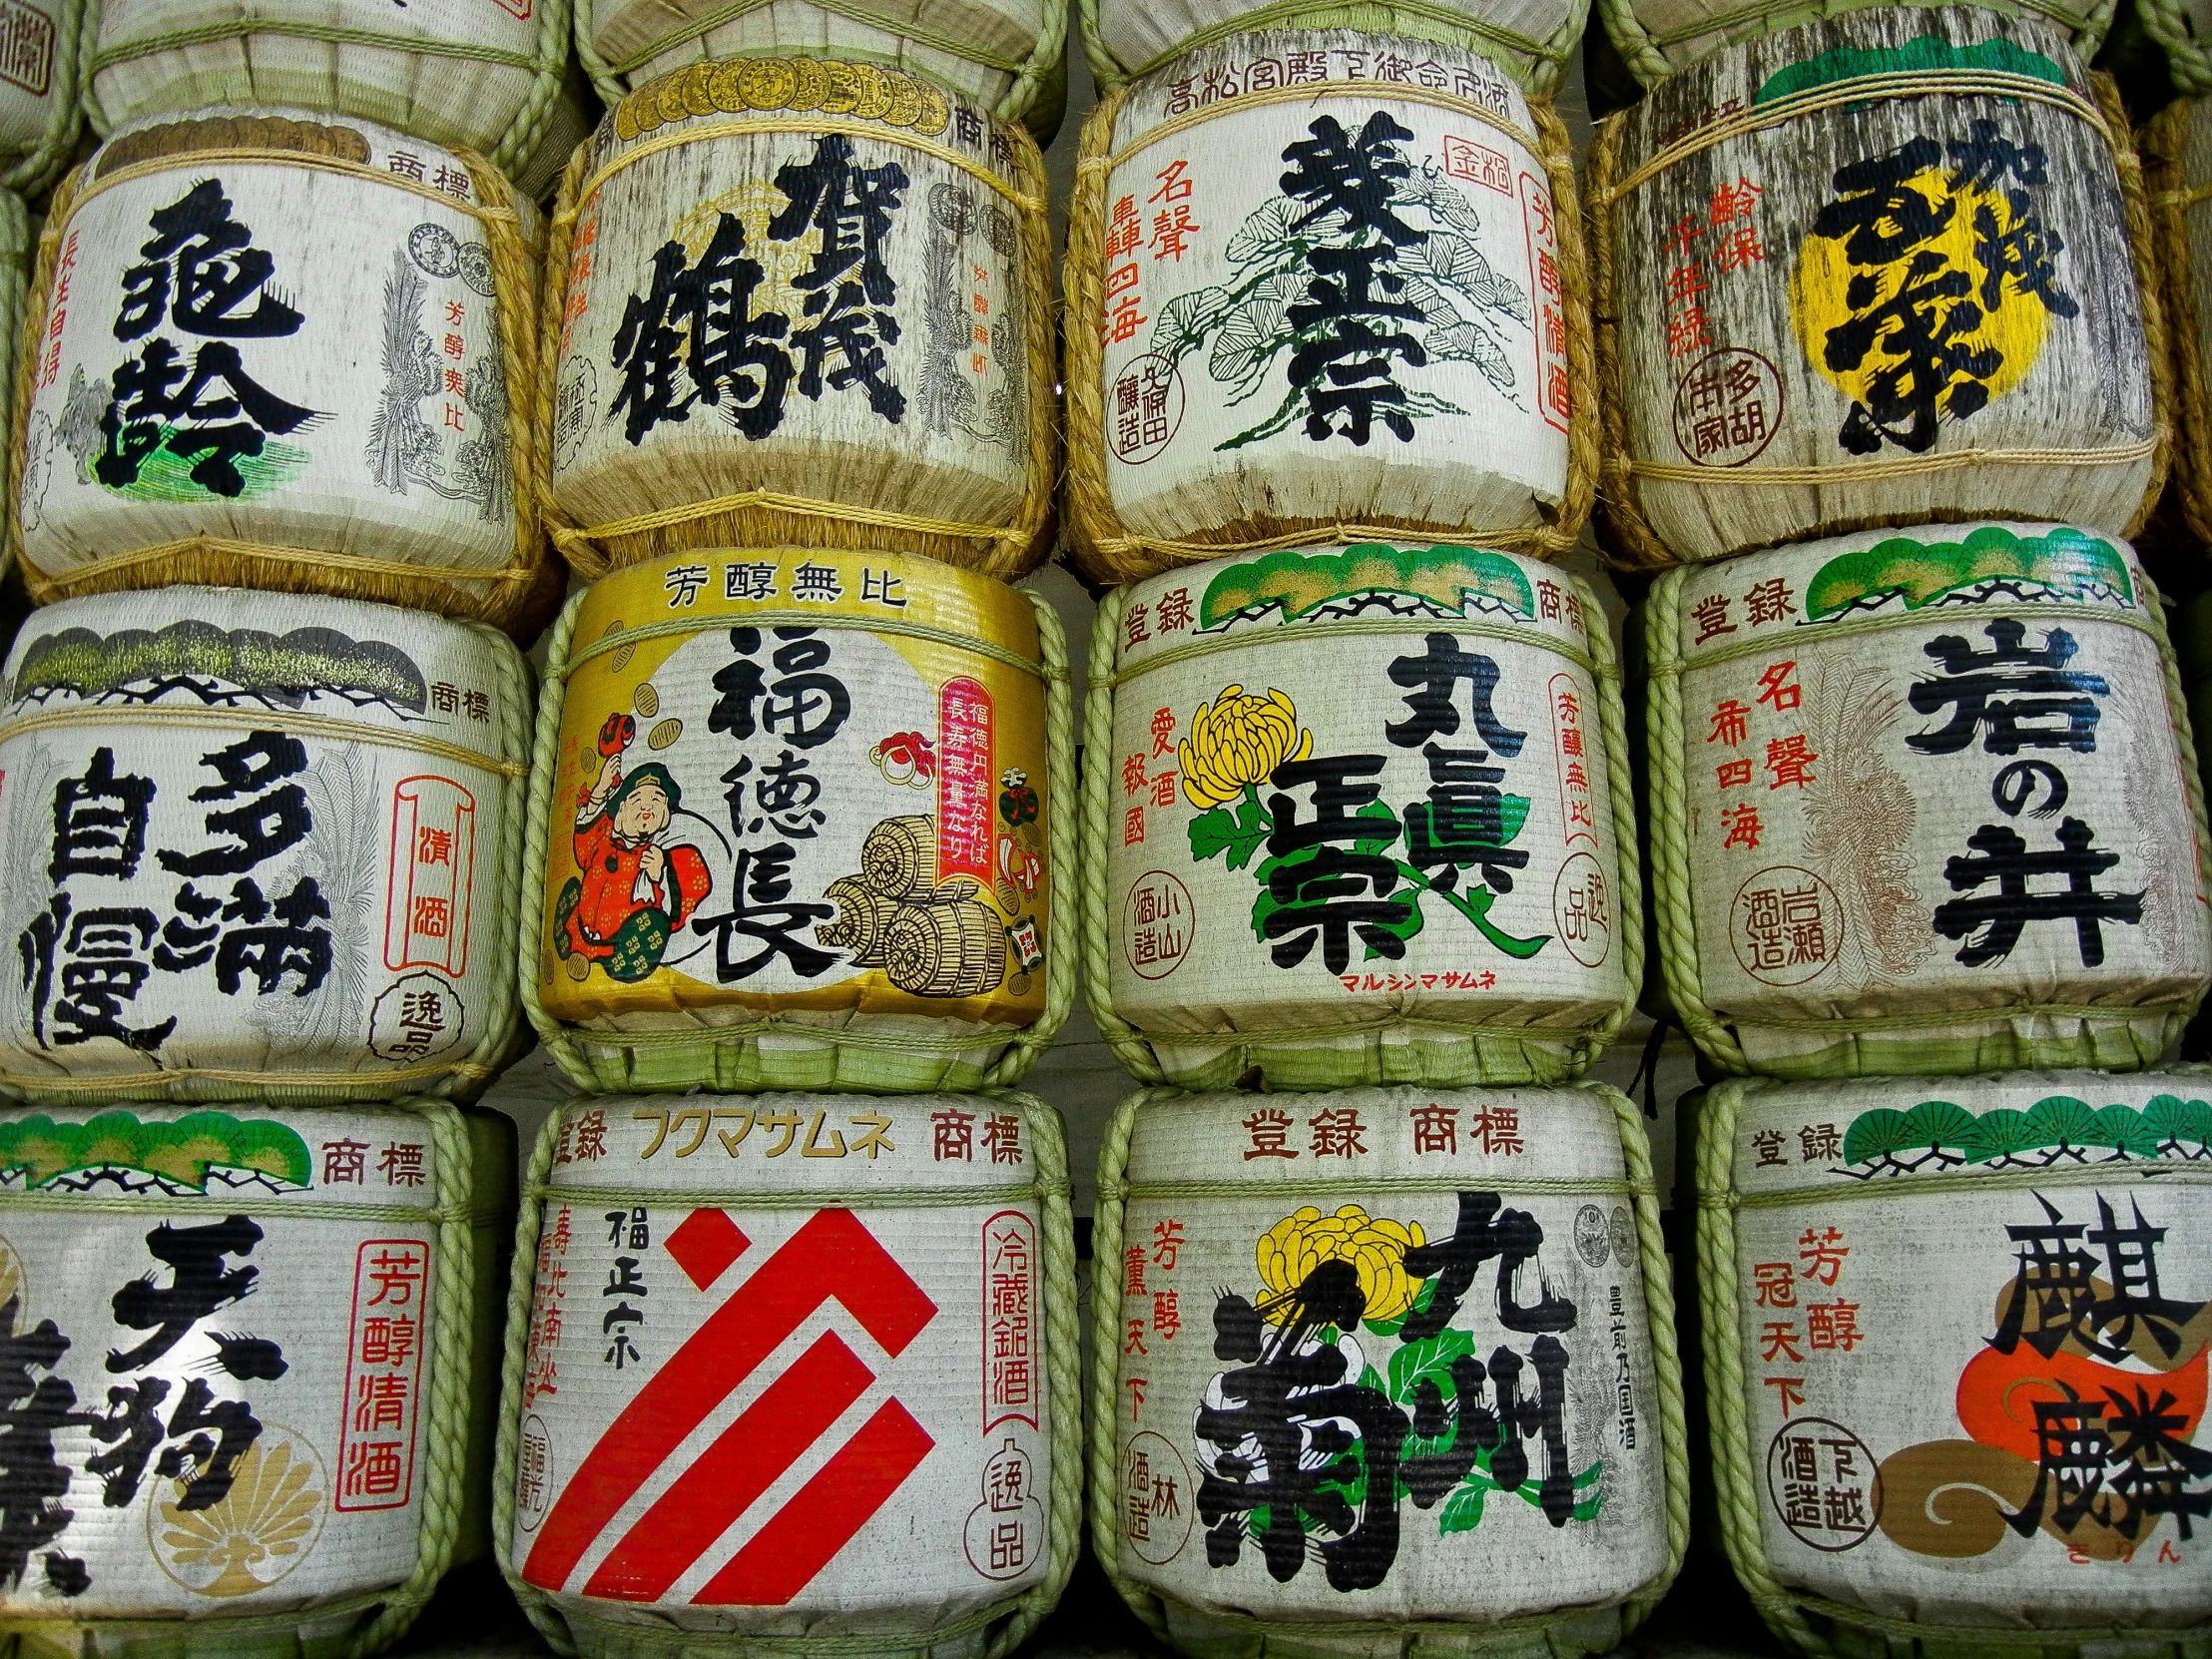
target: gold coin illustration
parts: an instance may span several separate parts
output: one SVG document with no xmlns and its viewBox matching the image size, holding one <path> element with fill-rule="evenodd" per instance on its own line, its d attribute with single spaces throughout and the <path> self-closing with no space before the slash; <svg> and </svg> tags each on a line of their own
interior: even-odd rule
<svg viewBox="0 0 2212 1659">
<path fill-rule="evenodd" d="M 792 60 L 799 76 L 798 88 L 791 94 L 788 107 L 795 112 L 819 109 L 829 94 L 830 83 L 829 72 L 820 62 L 810 59 Z"/>
<path fill-rule="evenodd" d="M 648 719 L 654 718 L 659 712 L 659 702 L 657 692 L 650 682 L 640 682 L 633 694 L 633 705 L 637 714 Z"/>
<path fill-rule="evenodd" d="M 661 722 L 652 728 L 647 739 L 649 749 L 656 751 L 664 750 L 673 745 L 681 736 L 682 726 L 681 720 L 673 717 Z"/>
<path fill-rule="evenodd" d="M 770 111 L 788 107 L 801 85 L 800 71 L 790 61 L 773 59 L 747 59 L 730 66 L 736 70 L 737 84 L 743 103 L 734 107 Z"/>
<path fill-rule="evenodd" d="M 573 953 L 565 958 L 565 967 L 569 977 L 573 980 L 581 982 L 589 978 L 591 963 L 582 953 Z"/>
</svg>

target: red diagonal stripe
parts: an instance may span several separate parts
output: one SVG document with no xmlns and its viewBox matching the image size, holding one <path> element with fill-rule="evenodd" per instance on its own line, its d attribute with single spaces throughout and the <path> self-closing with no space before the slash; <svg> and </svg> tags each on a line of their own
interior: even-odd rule
<svg viewBox="0 0 2212 1659">
<path fill-rule="evenodd" d="M 561 1590 L 583 1555 L 616 1514 L 693 1430 L 803 1323 L 834 1296 L 889 1355 L 898 1356 L 937 1312 L 933 1304 L 849 1211 L 834 1209 L 818 1212 L 744 1282 L 640 1390 L 606 1430 L 561 1493 L 523 1567 L 523 1577 L 541 1588 Z"/>
<path fill-rule="evenodd" d="M 856 1533 L 924 1459 L 934 1442 L 898 1400 L 887 1401 L 691 1600 L 693 1605 L 781 1606 L 790 1602 Z M 958 1524 L 941 1514 L 935 1524 Z"/>
<path fill-rule="evenodd" d="M 872 1375 L 834 1333 L 826 1333 L 743 1412 L 626 1533 L 584 1587 L 584 1595 L 631 1601 L 657 1601 L 691 1564 L 865 1391 Z"/>
</svg>

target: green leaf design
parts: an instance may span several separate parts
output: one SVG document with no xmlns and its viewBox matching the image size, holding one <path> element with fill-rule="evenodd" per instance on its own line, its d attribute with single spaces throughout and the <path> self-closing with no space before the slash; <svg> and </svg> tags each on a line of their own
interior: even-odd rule
<svg viewBox="0 0 2212 1659">
<path fill-rule="evenodd" d="M 2162 1138 L 2139 1110 L 2123 1104 L 2113 1104 L 2097 1110 L 2093 1115 L 2093 1126 L 2085 1139 L 2085 1144 L 2112 1148 L 2114 1157 L 2157 1158 Z"/>
<path fill-rule="evenodd" d="M 1228 868 L 1242 870 L 1274 829 L 1271 817 L 1261 805 L 1257 787 L 1249 784 L 1233 815 L 1227 807 L 1216 807 L 1194 818 L 1187 828 L 1194 861 L 1203 861 L 1226 851 Z"/>
<path fill-rule="evenodd" d="M 1387 1321 L 1366 1320 L 1362 1323 L 1370 1333 L 1382 1336 L 1395 1336 L 1409 1317 L 1416 1312 L 1425 1313 L 1431 1304 L 1437 1288 L 1437 1281 L 1432 1278 L 1423 1282 L 1406 1314 Z"/>
<path fill-rule="evenodd" d="M 2155 1138 L 2160 1152 L 2175 1151 L 2193 1159 L 2212 1154 L 2212 1107 L 2203 1101 L 2184 1101 L 2170 1094 L 2152 1097 L 2143 1109 L 2142 1117 Z M 2196 1150 L 2192 1152 L 2185 1143 L 2194 1143 Z"/>
<path fill-rule="evenodd" d="M 1423 1380 L 1434 1382 L 1446 1402 L 1456 1398 L 1449 1368 L 1455 1360 L 1472 1355 L 1475 1345 L 1471 1333 L 1447 1327 L 1435 1337 L 1400 1344 L 1390 1355 L 1388 1363 L 1388 1398 L 1409 1410 L 1416 1384 Z"/>
<path fill-rule="evenodd" d="M 1533 957 L 1551 940 L 1552 934 L 1523 938 L 1507 934 L 1488 921 L 1487 914 L 1496 896 L 1485 886 L 1477 885 L 1463 892 L 1444 893 L 1440 895 L 1464 916 L 1490 944 L 1514 960 L 1525 960 Z"/>
<path fill-rule="evenodd" d="M 1471 1531 L 1479 1525 L 1482 1516 L 1485 1487 L 1470 1482 L 1461 1484 L 1446 1499 L 1439 1514 L 1438 1527 L 1440 1535 Z"/>
<path fill-rule="evenodd" d="M 1997 1161 L 2037 1145 L 2026 1114 L 2010 1108 L 1994 1108 L 1977 1116 L 1973 1132 L 1966 1144 L 1967 1163 L 1980 1163 Z"/>
<path fill-rule="evenodd" d="M 2027 1129 L 2034 1138 L 2030 1144 L 2034 1149 L 2068 1150 L 2087 1145 L 2095 1131 L 2095 1113 L 2085 1102 L 2070 1096 L 2056 1095 L 2034 1103 L 2027 1113 Z"/>
<path fill-rule="evenodd" d="M 1849 1125 L 1844 1138 L 1844 1159 L 1847 1164 L 1854 1165 L 1885 1159 L 1912 1143 L 1912 1128 L 1906 1114 L 1890 1108 L 1876 1108 L 1859 1114 Z"/>
<path fill-rule="evenodd" d="M 1906 1114 L 1907 1145 L 1915 1150 L 1926 1149 L 1932 1153 L 1961 1154 L 1974 1125 L 1974 1116 L 1953 1102 L 1936 1100 L 1919 1103 Z M 1960 1157 L 1955 1155 L 1938 1161 L 1952 1163 L 1960 1162 Z"/>
<path fill-rule="evenodd" d="M 1197 348 L 1229 312 L 1234 299 L 1228 287 L 1206 286 L 1173 296 L 1162 305 L 1154 321 L 1150 341 L 1150 350 L 1175 362 Z"/>
</svg>

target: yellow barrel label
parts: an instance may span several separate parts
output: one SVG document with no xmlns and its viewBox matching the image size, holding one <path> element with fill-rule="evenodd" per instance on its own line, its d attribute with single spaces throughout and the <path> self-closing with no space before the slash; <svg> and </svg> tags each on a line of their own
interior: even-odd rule
<svg viewBox="0 0 2212 1659">
<path fill-rule="evenodd" d="M 1033 612 L 1019 594 L 933 563 L 880 554 L 776 550 L 702 555 L 624 571 L 595 587 L 576 616 L 548 833 L 540 974 L 545 1009 L 563 1022 L 614 1020 L 736 1000 L 758 1007 L 902 1013 L 1025 1025 L 1041 1014 L 1047 911 L 1044 691 Z"/>
</svg>

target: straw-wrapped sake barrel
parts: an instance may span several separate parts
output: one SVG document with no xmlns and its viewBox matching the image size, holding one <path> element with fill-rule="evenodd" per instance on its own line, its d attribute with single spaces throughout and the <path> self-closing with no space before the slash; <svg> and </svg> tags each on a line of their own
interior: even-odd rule
<svg viewBox="0 0 2212 1659">
<path fill-rule="evenodd" d="M 1370 33 L 1400 37 L 1378 50 L 1374 77 L 1386 80 L 1399 44 L 1435 43 L 1485 54 L 1515 77 L 1529 94 L 1550 97 L 1583 35 L 1590 0 L 1448 0 L 1443 4 L 1394 4 L 1387 0 L 1296 0 L 1262 4 L 1252 0 L 1082 0 L 1083 37 L 1087 56 L 1101 89 L 1115 91 L 1127 80 L 1148 75 L 1196 49 L 1260 27 L 1322 29 L 1345 25 Z M 1409 80 L 1430 66 L 1421 54 L 1405 57 Z M 1216 99 L 1232 90 L 1217 84 Z"/>
<path fill-rule="evenodd" d="M 1289 1650 L 1320 1655 L 1520 1650 L 1563 1656 L 1610 1651 L 1657 1605 L 1681 1564 L 1688 1532 L 1688 1479 L 1670 1284 L 1642 1119 L 1617 1090 L 1586 1087 L 1433 1092 L 1409 1088 L 1185 1097 L 1156 1090 L 1126 1100 L 1107 1129 L 1098 1180 L 1091 1391 L 1091 1541 L 1102 1566 L 1140 1618 L 1186 1655 Z"/>
<path fill-rule="evenodd" d="M 42 235 L 16 381 L 22 422 L 13 453 L 19 488 L 11 531 L 34 600 L 192 580 L 340 594 L 502 622 L 518 609 L 542 560 L 529 410 L 535 387 L 534 267 L 511 189 L 494 170 L 365 123 L 293 113 L 245 111 L 125 129 L 59 186 Z"/>
<path fill-rule="evenodd" d="M 1645 613 L 1654 892 L 1665 981 L 1675 1011 L 1708 1059 L 1726 1070 L 1789 1076 L 1942 1073 L 2084 1063 L 2129 1070 L 2155 1063 L 2203 997 L 2211 971 L 2202 794 L 2158 594 L 2125 542 L 2058 525 L 1982 523 L 1858 534 L 1671 572 L 1654 587 Z"/>
<path fill-rule="evenodd" d="M 555 540 L 581 575 L 694 547 L 790 545 L 910 550 L 1010 579 L 1044 556 L 1056 454 L 1051 372 L 1052 307 L 1043 162 L 1027 136 L 911 75 L 858 62 L 759 58 L 692 66 L 644 86 L 611 111 L 564 178 L 552 236 L 543 359 L 559 368 L 538 415 L 551 469 Z"/>
<path fill-rule="evenodd" d="M 2062 33 L 2037 19 L 1953 7 L 1865 10 L 1753 40 L 1706 59 L 1601 126 L 1589 159 L 1610 528 L 1616 557 L 1647 569 L 1863 527 L 1999 514 L 2059 520 L 2126 535 L 2148 510 L 2163 472 L 2165 361 L 2139 178 L 2123 114 L 2108 82 L 2087 75 Z"/>
<path fill-rule="evenodd" d="M 2212 386 L 2206 375 L 2212 366 L 2212 98 L 2176 99 L 2140 130 L 2139 137 L 2160 280 L 2160 296 L 2172 368 L 2173 480 L 2184 526 L 2199 541 L 2212 540 Z"/>
<path fill-rule="evenodd" d="M 82 127 L 82 96 L 99 21 L 99 6 L 82 0 L 8 0 L 0 8 L 0 188 L 36 196 L 70 160 Z"/>
<path fill-rule="evenodd" d="M 514 947 L 529 734 L 528 671 L 511 642 L 487 627 L 339 600 L 182 587 L 73 600 L 31 613 L 6 660 L 0 723 L 0 927 L 20 968 L 0 982 L 0 1092 L 50 1101 L 254 1099 L 289 1102 L 475 1092 L 492 1076 L 516 1030 Z"/>
<path fill-rule="evenodd" d="M 148 117 L 198 113 L 214 106 L 279 106 L 377 122 L 426 143 L 481 152 L 502 170 L 513 171 L 536 148 L 561 89 L 571 30 L 570 0 L 510 0 L 410 8 L 363 0 L 101 0 L 87 110 L 100 132 Z"/>
<path fill-rule="evenodd" d="M 1727 46 L 1819 18 L 1835 18 L 1855 9 L 1851 0 L 1597 0 L 1597 9 L 1607 36 L 1635 77 L 1646 87 L 1654 87 L 1689 65 Z M 2043 21 L 2063 35 L 2084 63 L 2095 55 L 2112 20 L 2114 7 L 2103 0 L 2069 3 L 2065 0 L 2025 0 L 2015 8 L 2019 14 Z"/>
<path fill-rule="evenodd" d="M 2196 1067 L 2121 1078 L 2086 1071 L 1842 1083 L 1722 1082 L 1707 1095 L 1698 1129 L 1698 1249 L 1711 1427 L 1725 1539 L 1738 1573 L 1774 1631 L 1802 1653 L 1956 1652 L 2055 1659 L 2118 1651 L 2175 1659 L 2198 1650 L 2212 1610 L 2212 1582 L 2201 1568 L 2202 1520 L 2212 1503 L 2212 1436 L 2203 1423 L 2212 1315 L 2212 1079 Z"/>
<path fill-rule="evenodd" d="M 524 1005 L 558 1065 L 587 1090 L 792 1087 L 907 1091 L 1011 1082 L 1025 1072 L 1062 1022 L 1073 998 L 1073 940 L 1055 932 L 1052 901 L 1073 849 L 1072 720 L 1059 619 L 1044 601 L 925 559 L 790 548 L 714 551 L 619 571 L 571 601 L 554 633 L 539 721 L 524 886 L 542 906 L 523 972 Z"/>
<path fill-rule="evenodd" d="M 1290 550 L 1187 567 L 1116 591 L 1100 606 L 1089 685 L 1083 875 L 1091 1005 L 1102 1030 L 1138 1076 L 1201 1088 L 1231 1087 L 1255 1068 L 1271 1087 L 1554 1081 L 1593 1061 L 1625 1019 L 1641 981 L 1642 910 L 1620 689 L 1603 610 L 1578 578 L 1511 555 L 1465 547 L 1372 544 Z"/>
<path fill-rule="evenodd" d="M 1084 128 L 1068 257 L 1069 509 L 1078 557 L 1099 581 L 1131 580 L 1235 550 L 1425 532 L 1546 557 L 1572 545 L 1591 504 L 1596 422 L 1576 390 L 1592 383 L 1578 212 L 1565 132 L 1546 104 L 1530 100 L 1490 58 L 1433 42 L 1351 32 L 1267 30 L 1204 46 L 1103 99 Z"/>
<path fill-rule="evenodd" d="M 610 106 L 649 81 L 695 62 L 796 54 L 863 63 L 911 73 L 1006 121 L 1020 121 L 1047 144 L 1064 110 L 1068 0 L 884 0 L 863 7 L 827 0 L 748 0 L 722 5 L 700 0 L 576 0 L 576 52 Z"/>
<path fill-rule="evenodd" d="M 0 1348 L 7 1354 L 10 1523 L 0 1544 L 0 1616 L 15 1652 L 54 1659 L 94 1652 L 130 1659 L 265 1652 L 373 1654 L 403 1635 L 448 1568 L 487 1553 L 499 1334 L 499 1253 L 513 1234 L 514 1133 L 506 1118 L 431 1102 L 270 1111 L 248 1107 L 75 1107 L 0 1114 Z"/>
<path fill-rule="evenodd" d="M 1082 1467 L 1074 1247 L 1062 1129 L 1055 1110 L 1024 1094 L 887 1096 L 699 1093 L 570 1102 L 546 1122 L 532 1159 L 518 1238 L 518 1268 L 512 1284 L 494 1506 L 502 1566 L 528 1614 L 559 1650 L 601 1657 L 655 1651 L 673 1640 L 695 1653 L 748 1651 L 749 1637 L 842 1655 L 945 1659 L 1013 1651 L 1060 1597 L 1078 1548 Z"/>
</svg>

